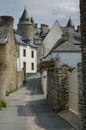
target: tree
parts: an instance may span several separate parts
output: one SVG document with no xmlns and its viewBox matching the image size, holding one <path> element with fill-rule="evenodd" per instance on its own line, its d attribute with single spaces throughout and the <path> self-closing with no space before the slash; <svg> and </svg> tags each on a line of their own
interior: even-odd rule
<svg viewBox="0 0 86 130">
<path fill-rule="evenodd" d="M 79 106 L 80 109 L 79 110 L 81 114 L 82 128 L 80 129 L 85 130 L 86 130 L 86 0 L 80 0 L 80 14 L 81 28 L 81 40 L 82 46 L 81 44 L 82 52 L 82 85 L 81 92 L 82 90 L 82 95 L 79 100 L 79 104 L 80 108 Z"/>
</svg>

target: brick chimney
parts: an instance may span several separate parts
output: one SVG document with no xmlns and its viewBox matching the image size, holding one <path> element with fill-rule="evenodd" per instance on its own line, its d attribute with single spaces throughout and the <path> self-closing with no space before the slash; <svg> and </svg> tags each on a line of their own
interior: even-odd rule
<svg viewBox="0 0 86 130">
<path fill-rule="evenodd" d="M 13 27 L 14 18 L 11 16 L 0 16 L 0 26 L 12 26 Z"/>
<path fill-rule="evenodd" d="M 77 28 L 77 32 L 80 33 L 81 32 L 80 25 L 78 25 Z"/>
</svg>

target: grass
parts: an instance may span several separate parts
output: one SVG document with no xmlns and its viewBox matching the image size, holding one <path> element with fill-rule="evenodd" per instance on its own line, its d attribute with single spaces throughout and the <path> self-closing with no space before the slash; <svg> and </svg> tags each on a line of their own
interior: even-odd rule
<svg viewBox="0 0 86 130">
<path fill-rule="evenodd" d="M 7 107 L 7 105 L 5 101 L 0 99 L 0 108 L 5 107 Z"/>
<path fill-rule="evenodd" d="M 6 96 L 8 96 L 12 93 L 18 90 L 18 87 L 17 87 L 13 89 L 6 90 Z"/>
</svg>

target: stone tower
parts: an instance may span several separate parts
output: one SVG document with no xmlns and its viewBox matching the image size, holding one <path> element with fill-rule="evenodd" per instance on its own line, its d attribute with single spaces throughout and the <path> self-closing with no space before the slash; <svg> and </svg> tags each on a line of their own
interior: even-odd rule
<svg viewBox="0 0 86 130">
<path fill-rule="evenodd" d="M 33 44 L 33 38 L 34 40 L 33 36 L 34 37 L 33 31 L 34 33 L 33 28 L 33 24 L 34 24 L 32 20 L 33 19 L 30 19 L 29 15 L 26 9 L 27 8 L 25 8 L 20 19 L 19 18 L 19 22 L 17 26 L 17 30 L 19 35 L 25 38 L 29 38 Z"/>
</svg>

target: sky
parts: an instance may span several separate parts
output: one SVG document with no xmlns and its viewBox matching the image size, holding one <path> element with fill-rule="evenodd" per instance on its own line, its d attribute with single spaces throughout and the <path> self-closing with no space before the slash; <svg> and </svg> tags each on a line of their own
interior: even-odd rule
<svg viewBox="0 0 86 130">
<path fill-rule="evenodd" d="M 0 15 L 9 15 L 14 17 L 14 26 L 15 30 L 17 27 L 18 21 L 19 23 L 19 18 L 20 18 L 25 7 L 26 6 L 28 12 L 30 17 L 32 16 L 36 24 L 37 22 L 40 27 L 40 24 L 46 24 L 50 26 L 51 27 L 55 21 L 55 20 L 59 20 L 58 21 L 61 26 L 65 26 L 67 23 L 70 16 L 71 16 L 71 18 L 75 26 L 75 27 L 80 24 L 79 6 L 79 0 L 0 0 Z"/>
</svg>

